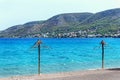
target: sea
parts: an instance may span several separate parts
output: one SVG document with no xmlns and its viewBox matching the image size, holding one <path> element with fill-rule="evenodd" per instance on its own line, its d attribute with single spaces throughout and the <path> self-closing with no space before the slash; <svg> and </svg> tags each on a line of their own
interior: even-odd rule
<svg viewBox="0 0 120 80">
<path fill-rule="evenodd" d="M 104 66 L 106 69 L 109 68 L 119 68 L 120 66 L 120 38 L 40 38 L 41 42 L 42 42 L 40 48 L 40 73 L 43 74 L 47 74 L 63 72 L 89 70 L 97 69 L 101 69 L 102 61 L 102 48 L 100 43 L 103 39 L 105 43 L 104 48 Z M 33 48 L 34 43 L 39 39 L 37 38 L 20 38 L 22 39 L 16 38 L 0 38 L 0 77 L 20 76 L 21 75 L 30 75 L 37 74 L 38 72 L 38 50 L 37 46 Z"/>
</svg>

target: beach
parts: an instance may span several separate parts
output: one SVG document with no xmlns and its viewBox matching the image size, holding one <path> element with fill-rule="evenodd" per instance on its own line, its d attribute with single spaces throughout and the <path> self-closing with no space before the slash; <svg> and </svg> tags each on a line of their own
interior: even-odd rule
<svg viewBox="0 0 120 80">
<path fill-rule="evenodd" d="M 52 74 L 44 74 L 36 75 L 22 76 L 16 76 L 5 78 L 1 78 L 0 80 L 119 80 L 120 78 L 120 69 L 118 68 L 114 68 L 116 69 L 112 69 L 100 70 L 102 69 L 94 70 L 90 70 L 82 71 L 68 72 L 64 72 Z"/>
</svg>

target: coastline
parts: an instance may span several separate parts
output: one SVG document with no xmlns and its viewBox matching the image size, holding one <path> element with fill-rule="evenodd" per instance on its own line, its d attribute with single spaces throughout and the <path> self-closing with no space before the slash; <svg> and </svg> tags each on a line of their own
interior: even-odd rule
<svg viewBox="0 0 120 80">
<path fill-rule="evenodd" d="M 103 70 L 101 69 L 91 70 L 79 71 L 65 72 L 58 73 L 48 74 L 44 74 L 36 75 L 38 74 L 26 76 L 15 76 L 4 78 L 0 78 L 0 80 L 105 80 L 103 79 L 108 80 L 119 80 L 120 78 L 120 74 L 119 76 L 120 72 L 120 68 L 109 68 L 111 69 L 107 69 Z"/>
</svg>

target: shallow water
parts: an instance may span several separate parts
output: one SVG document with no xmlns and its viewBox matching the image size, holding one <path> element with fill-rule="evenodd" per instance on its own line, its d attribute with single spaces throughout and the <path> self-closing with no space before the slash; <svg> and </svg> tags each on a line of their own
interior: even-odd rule
<svg viewBox="0 0 120 80">
<path fill-rule="evenodd" d="M 101 48 L 100 41 L 103 40 L 106 42 L 105 51 L 105 68 L 109 68 L 120 67 L 120 39 L 118 38 L 64 38 L 60 39 L 54 38 L 41 38 L 42 43 L 41 46 L 41 57 L 40 55 L 41 61 L 40 60 L 41 68 L 41 73 L 53 73 L 71 71 L 81 70 L 96 69 L 101 68 Z M 0 39 L 0 77 L 12 76 L 19 75 L 26 75 L 37 74 L 37 63 L 38 57 L 37 48 L 30 48 L 34 43 L 38 39 Z M 47 46 L 49 47 L 44 47 Z"/>
</svg>

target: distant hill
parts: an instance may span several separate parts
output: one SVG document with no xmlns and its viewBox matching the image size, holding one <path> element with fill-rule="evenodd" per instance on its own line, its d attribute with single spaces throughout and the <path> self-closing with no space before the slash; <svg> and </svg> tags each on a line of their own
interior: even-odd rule
<svg viewBox="0 0 120 80">
<path fill-rule="evenodd" d="M 26 23 L 22 25 L 19 25 L 13 26 L 5 30 L 0 32 L 0 37 L 119 37 L 120 35 L 120 8 L 116 8 L 118 9 L 113 9 L 99 12 L 94 14 L 92 13 L 71 13 L 61 14 L 54 16 L 47 20 L 41 21 L 35 21 Z"/>
</svg>

